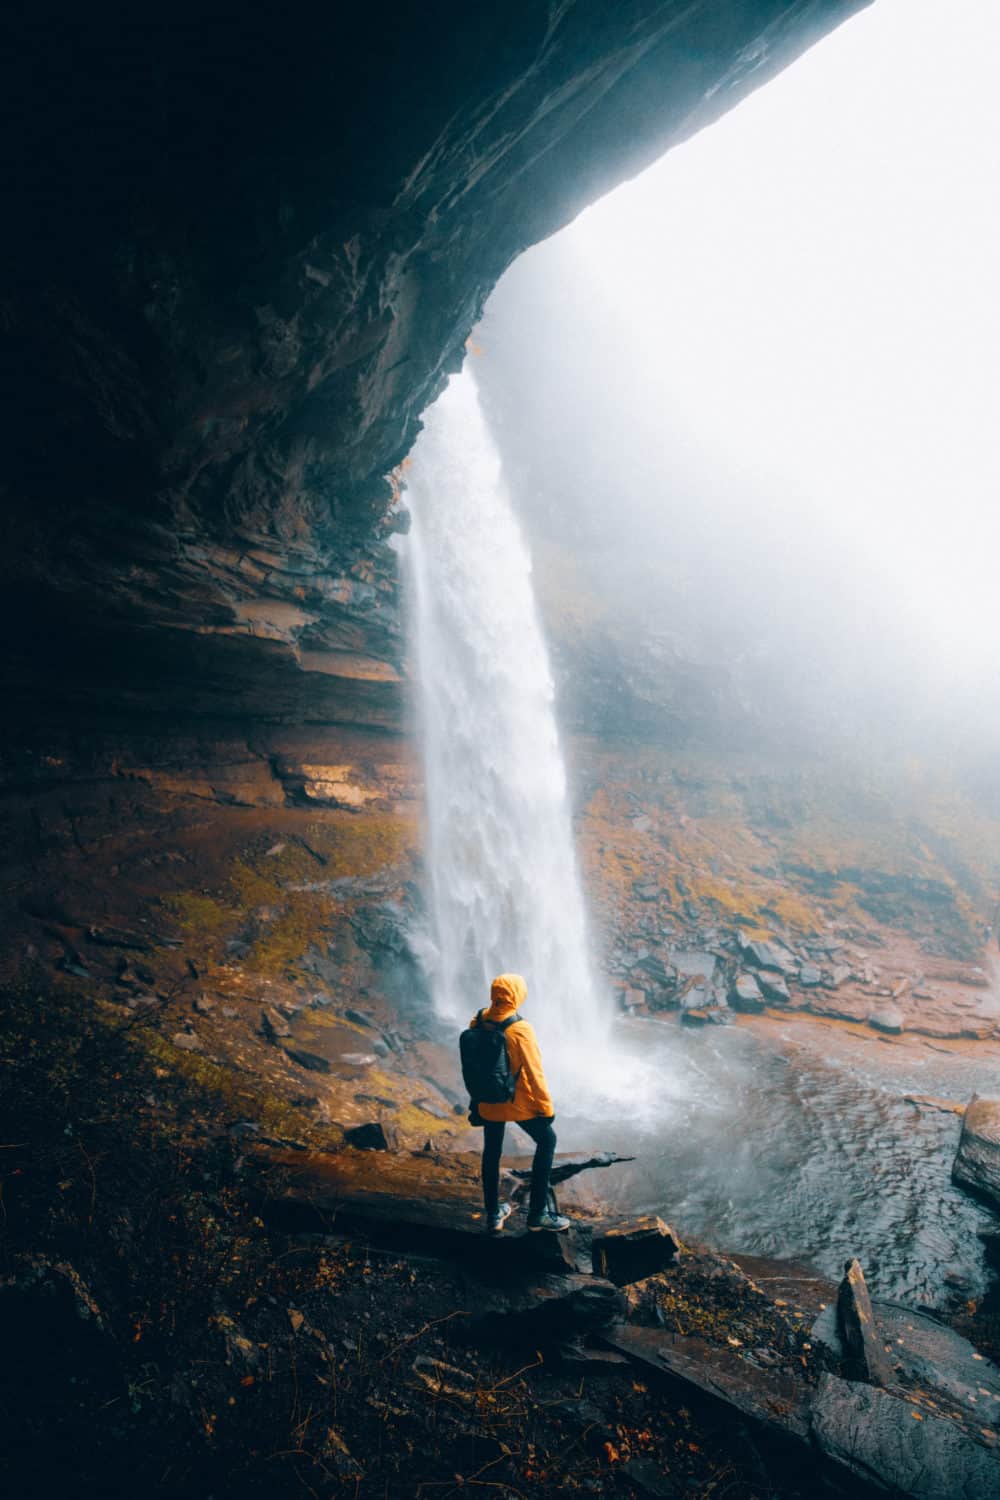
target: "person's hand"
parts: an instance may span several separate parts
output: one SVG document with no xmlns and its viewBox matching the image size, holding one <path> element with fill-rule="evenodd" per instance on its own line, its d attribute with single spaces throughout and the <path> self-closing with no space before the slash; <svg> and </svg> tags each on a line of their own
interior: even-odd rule
<svg viewBox="0 0 1000 1500">
<path fill-rule="evenodd" d="M 479 1113 L 477 1101 L 471 1101 L 469 1106 L 468 1119 L 470 1125 L 476 1127 L 483 1127 L 486 1123 Z"/>
</svg>

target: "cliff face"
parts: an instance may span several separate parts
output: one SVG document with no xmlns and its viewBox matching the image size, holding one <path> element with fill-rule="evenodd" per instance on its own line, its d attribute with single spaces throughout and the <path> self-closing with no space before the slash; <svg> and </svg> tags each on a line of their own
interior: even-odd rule
<svg viewBox="0 0 1000 1500">
<path fill-rule="evenodd" d="M 419 797 L 403 728 L 402 632 L 392 532 L 404 524 L 388 474 L 402 461 L 496 280 L 522 248 L 557 229 L 586 203 L 719 114 L 860 5 L 861 0 L 647 0 L 611 7 L 588 0 L 483 8 L 455 3 L 314 8 L 297 16 L 215 4 L 128 7 L 109 1 L 86 9 L 14 8 L 3 50 L 5 225 L 2 284 L 5 544 L 0 555 L 6 735 L 0 736 L 0 828 L 5 852 L 3 990 L 70 1003 L 150 1044 L 157 1064 L 218 1082 L 228 1069 L 343 1125 L 392 1103 L 396 1124 L 413 1141 L 456 1126 L 438 1067 L 404 935 L 415 916 Z M 371 1087 L 401 1028 L 411 1082 Z M 323 1100 L 309 1087 L 322 1058 Z"/>
<path fill-rule="evenodd" d="M 724 4 L 644 0 L 621 8 L 572 0 L 560 5 L 509 4 L 490 14 L 459 4 L 316 8 L 296 19 L 226 7 L 102 5 L 62 16 L 35 8 L 13 17 L 6 53 L 8 227 L 3 301 L 6 531 L 1 590 L 10 655 L 3 692 L 31 717 L 88 709 L 396 724 L 400 630 L 389 536 L 395 524 L 387 474 L 408 452 L 420 413 L 462 358 L 464 340 L 494 282 L 522 248 L 557 229 L 587 202 L 720 113 L 855 8 L 860 0 L 732 0 Z"/>
</svg>

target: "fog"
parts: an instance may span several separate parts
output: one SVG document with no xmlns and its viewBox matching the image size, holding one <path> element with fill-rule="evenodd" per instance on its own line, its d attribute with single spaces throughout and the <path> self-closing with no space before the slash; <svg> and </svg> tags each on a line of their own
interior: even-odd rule
<svg viewBox="0 0 1000 1500">
<path fill-rule="evenodd" d="M 730 698 L 750 720 L 800 734 L 967 752 L 990 766 L 1000 739 L 995 580 L 1000 562 L 1000 460 L 997 441 L 1000 227 L 998 200 L 1000 7 L 992 0 L 879 0 L 725 118 L 601 201 L 512 267 L 489 302 L 472 351 L 485 403 L 535 556 L 543 607 L 632 639 L 648 663 L 724 676 Z"/>
</svg>

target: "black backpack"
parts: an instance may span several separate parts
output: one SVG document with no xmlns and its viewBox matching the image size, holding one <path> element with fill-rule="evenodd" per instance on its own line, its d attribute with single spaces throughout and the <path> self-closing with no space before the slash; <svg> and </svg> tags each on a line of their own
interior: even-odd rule
<svg viewBox="0 0 1000 1500">
<path fill-rule="evenodd" d="M 472 1103 L 505 1103 L 513 1100 L 520 1069 L 516 1075 L 511 1070 L 505 1035 L 507 1028 L 522 1018 L 516 1013 L 503 1022 L 491 1022 L 484 1019 L 484 1012 L 480 1010 L 476 1025 L 462 1032 L 459 1043 L 463 1078 Z"/>
</svg>

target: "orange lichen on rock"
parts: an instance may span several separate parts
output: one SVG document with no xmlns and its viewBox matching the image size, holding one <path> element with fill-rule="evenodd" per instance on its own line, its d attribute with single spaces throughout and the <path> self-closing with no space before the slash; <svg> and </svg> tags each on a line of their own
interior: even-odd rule
<svg viewBox="0 0 1000 1500">
<path fill-rule="evenodd" d="M 847 768 L 768 765 L 735 755 L 682 753 L 663 748 L 581 741 L 575 751 L 591 790 L 579 818 L 581 861 L 596 903 L 607 920 L 626 924 L 638 915 L 635 887 L 641 884 L 643 909 L 655 898 L 660 915 L 737 924 L 750 936 L 808 937 L 822 931 L 831 919 L 870 926 L 873 921 L 896 923 L 913 935 L 971 957 L 978 943 L 987 896 L 982 874 L 974 876 L 963 852 L 974 845 L 982 856 L 970 866 L 1000 878 L 996 853 L 982 850 L 982 830 L 970 827 L 969 808 L 958 794 L 920 802 L 925 787 L 918 776 L 902 792 L 895 782 L 882 785 L 874 771 L 857 780 Z"/>
</svg>

